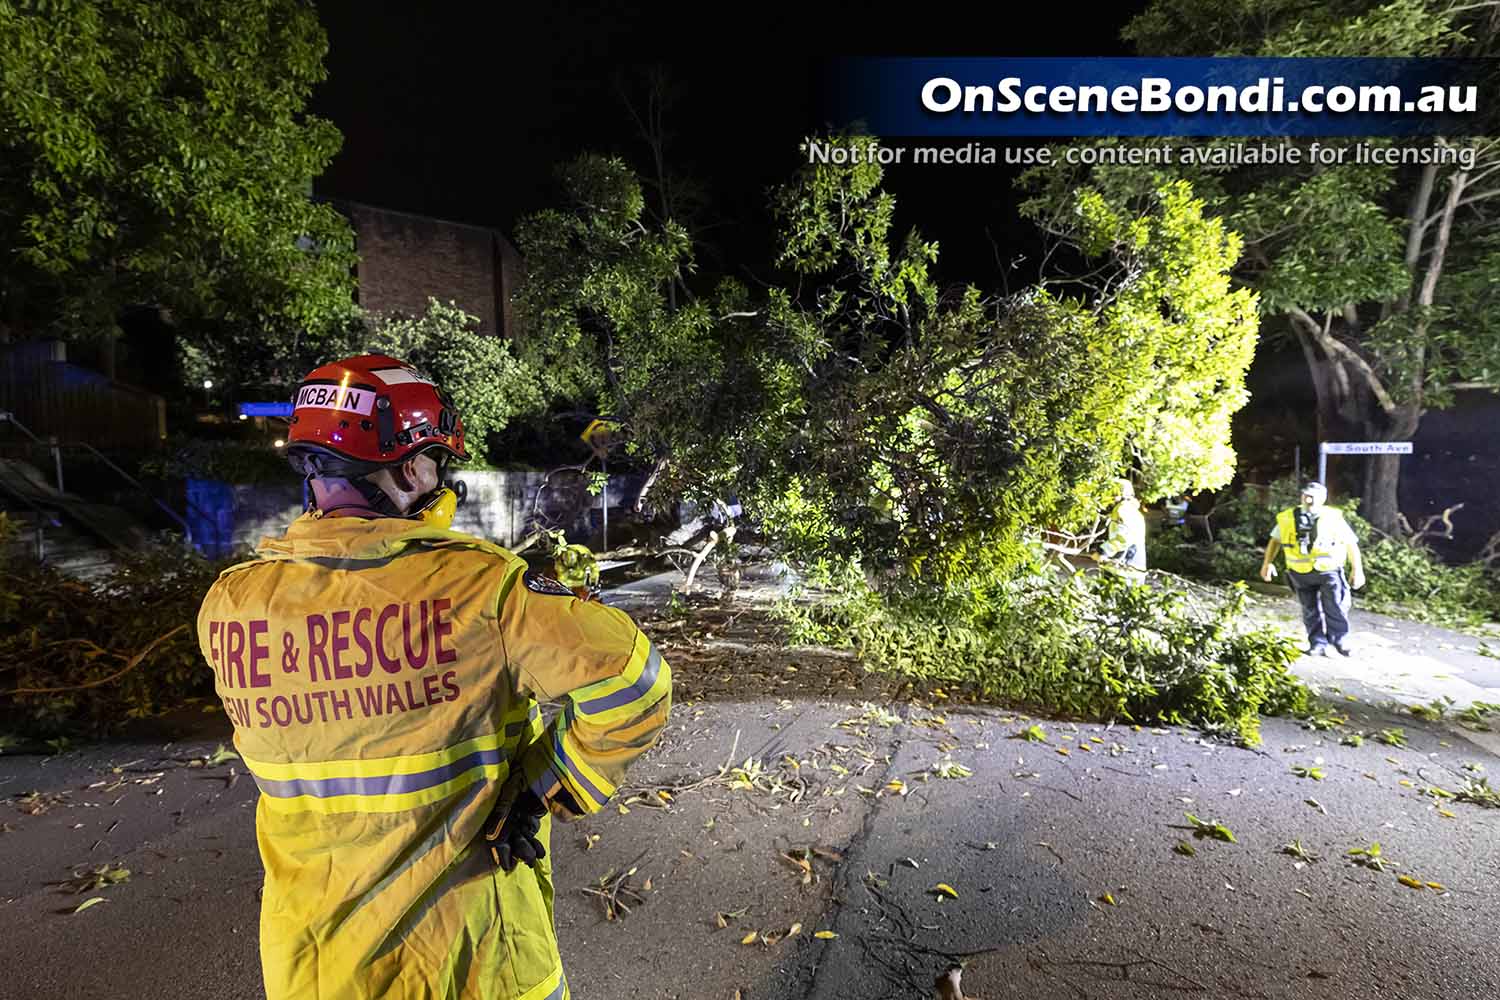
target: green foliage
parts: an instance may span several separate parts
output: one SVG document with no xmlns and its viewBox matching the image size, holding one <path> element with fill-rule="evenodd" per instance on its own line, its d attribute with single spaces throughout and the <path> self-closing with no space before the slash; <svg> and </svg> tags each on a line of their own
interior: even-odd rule
<svg viewBox="0 0 1500 1000">
<path fill-rule="evenodd" d="M 429 299 L 426 312 L 419 317 L 394 314 L 370 317 L 371 330 L 362 341 L 360 350 L 387 354 L 407 362 L 427 374 L 449 395 L 462 417 L 471 455 L 480 462 L 487 457 L 491 437 L 504 429 L 516 416 L 532 413 L 541 408 L 542 400 L 536 374 L 513 354 L 509 341 L 478 332 L 479 319 L 462 311 L 456 304 Z"/>
<path fill-rule="evenodd" d="M 1460 17 L 1471 9 L 1433 0 L 1336 0 L 1310 4 L 1303 0 L 1156 0 L 1122 30 L 1122 37 L 1144 53 L 1165 56 L 1205 55 L 1287 57 L 1327 57 L 1377 55 L 1391 57 L 1431 57 L 1450 53 L 1471 38 L 1472 30 Z"/>
<path fill-rule="evenodd" d="M 85 583 L 29 562 L 10 561 L 0 567 L 0 660 L 7 678 L 0 705 L 14 729 L 40 735 L 83 732 L 106 736 L 130 720 L 147 718 L 182 706 L 189 698 L 213 696 L 213 679 L 197 646 L 196 621 L 202 597 L 222 566 L 183 552 L 181 546 L 161 544 L 139 553 L 118 555 L 115 569 L 96 583 Z M 16 694 L 17 689 L 69 688 L 56 693 Z M 115 680 L 84 687 L 118 674 Z"/>
<path fill-rule="evenodd" d="M 310 200 L 311 183 L 338 150 L 341 137 L 329 123 L 302 113 L 313 86 L 324 78 L 326 39 L 311 7 L 295 0 L 197 0 L 169 5 L 135 0 L 11 0 L 0 5 L 0 180 L 0 242 L 12 251 L 1 274 L 7 299 L 22 306 L 22 328 L 70 337 L 114 336 L 122 308 L 150 304 L 164 309 L 188 341 L 189 366 L 212 359 L 212 378 L 227 389 L 271 383 L 289 385 L 302 352 L 325 331 L 341 324 L 351 308 L 353 241 L 348 225 L 332 207 Z"/>
<path fill-rule="evenodd" d="M 1300 343 L 1320 393 L 1321 418 L 1330 433 L 1350 432 L 1363 440 L 1401 440 L 1413 434 L 1425 410 L 1450 404 L 1454 382 L 1491 381 L 1500 369 L 1500 343 L 1490 302 L 1500 269 L 1494 238 L 1494 179 L 1500 144 L 1488 138 L 1446 140 L 1473 153 L 1473 160 L 1421 166 L 1316 163 L 1305 152 L 1301 163 L 1213 168 L 1182 157 L 1240 141 L 1175 139 L 1145 140 L 1178 152 L 1172 166 L 1112 165 L 1030 170 L 1020 181 L 1032 194 L 1023 211 L 1048 222 L 1066 219 L 1079 187 L 1093 187 L 1121 211 L 1151 198 L 1166 180 L 1187 180 L 1212 213 L 1242 237 L 1245 252 L 1233 269 L 1236 280 L 1258 291 L 1260 308 Z M 1488 5 L 1425 0 L 1155 0 L 1122 32 L 1142 56 L 1210 55 L 1299 57 L 1494 56 L 1497 39 Z M 1379 459 L 1383 474 L 1371 479 L 1366 509 L 1379 528 L 1396 532 L 1398 470 L 1393 459 Z M 1319 139 L 1324 148 L 1394 143 L 1394 139 Z M 1477 137 L 1493 132 L 1493 108 L 1474 120 Z"/>
<path fill-rule="evenodd" d="M 1101 310 L 1101 330 L 1109 356 L 1112 373 L 1128 386 L 1130 395 L 1122 417 L 1135 468 L 1143 482 L 1141 494 L 1145 500 L 1227 485 L 1233 475 L 1236 457 L 1230 445 L 1230 418 L 1250 399 L 1243 383 L 1259 337 L 1255 295 L 1244 289 L 1231 289 L 1230 271 L 1240 256 L 1242 240 L 1219 220 L 1205 215 L 1189 184 L 1181 181 L 1157 189 L 1145 215 L 1131 216 L 1115 210 L 1097 190 L 1076 192 L 1073 211 L 1084 221 L 1072 234 L 1086 250 L 1098 256 L 1109 249 L 1123 279 Z"/>
<path fill-rule="evenodd" d="M 547 399 L 621 420 L 635 450 L 670 460 L 659 490 L 708 499 L 732 489 L 777 550 L 837 579 L 835 598 L 791 614 L 800 640 L 854 645 L 870 664 L 927 677 L 970 680 L 993 694 L 1082 715 L 1202 720 L 1254 740 L 1258 711 L 1300 708 L 1306 693 L 1285 673 L 1293 647 L 1267 632 L 1238 633 L 1230 625 L 1238 604 L 1190 609 L 1186 597 L 1109 581 L 1052 582 L 1036 561 L 1038 528 L 1083 528 L 1096 517 L 1123 471 L 1135 469 L 1148 496 L 1222 485 L 1233 471 L 1228 419 L 1245 401 L 1243 381 L 1257 335 L 1255 298 L 1228 281 L 1239 243 L 1181 184 L 1165 186 L 1127 212 L 1091 191 L 1075 192 L 1068 232 L 1107 279 L 1084 296 L 1041 287 L 1004 299 L 971 288 L 943 289 L 936 272 L 937 244 L 895 229 L 895 202 L 876 163 L 810 164 L 772 197 L 783 250 L 776 263 L 796 279 L 756 301 L 737 283 L 695 283 L 692 245 L 678 225 L 646 221 L 640 184 L 619 161 L 585 156 L 563 171 L 568 205 L 524 220 L 518 232 L 529 275 L 517 302 L 527 331 L 523 358 L 537 372 Z"/>
<path fill-rule="evenodd" d="M 1307 711 L 1309 694 L 1288 669 L 1298 654 L 1296 646 L 1270 629 L 1243 630 L 1236 624 L 1245 603 L 1242 589 L 1223 601 L 1196 598 L 1185 589 L 1135 585 L 1109 574 L 1060 576 L 1039 568 L 1030 575 L 983 588 L 917 589 L 899 595 L 879 594 L 851 567 L 817 581 L 831 590 L 809 605 L 788 602 L 781 609 L 797 640 L 851 645 L 868 664 L 929 680 L 971 683 L 988 695 L 1081 717 L 1193 724 L 1223 730 L 1246 742 L 1258 742 L 1259 714 L 1294 714 Z"/>
<path fill-rule="evenodd" d="M 893 230 L 895 199 L 881 189 L 882 169 L 865 158 L 849 165 L 809 164 L 773 200 L 785 249 L 779 262 L 799 276 L 797 292 L 773 290 L 766 307 L 770 341 L 784 347 L 769 383 L 786 386 L 785 395 L 748 431 L 751 505 L 793 553 L 808 560 L 852 558 L 885 580 L 991 581 L 1024 564 L 1029 535 L 1041 526 L 1080 529 L 1094 519 L 1124 468 L 1137 468 L 1149 494 L 1223 483 L 1233 471 L 1227 420 L 1244 403 L 1243 376 L 1257 336 L 1252 298 L 1228 286 L 1227 271 L 1239 251 L 1221 224 L 1206 220 L 1184 187 L 1166 188 L 1137 215 L 1117 212 L 1091 191 L 1076 192 L 1072 235 L 1113 278 L 1089 297 L 1064 297 L 1042 287 L 1001 300 L 972 287 L 942 291 L 935 273 L 937 247 L 913 231 L 900 238 Z M 866 144 L 873 140 L 854 137 L 827 141 Z"/>
<path fill-rule="evenodd" d="M 520 356 L 534 374 L 546 402 L 618 421 L 629 454 L 648 458 L 671 455 L 673 460 L 654 489 L 661 499 L 682 496 L 706 504 L 730 491 L 740 463 L 736 439 L 765 412 L 780 405 L 785 393 L 761 378 L 763 370 L 774 365 L 775 347 L 748 327 L 757 314 L 743 285 L 731 280 L 709 281 L 705 290 L 692 287 L 697 265 L 687 232 L 672 219 L 659 224 L 647 220 L 645 196 L 638 178 L 618 159 L 587 154 L 559 170 L 565 205 L 528 216 L 517 225 L 517 243 L 527 262 L 526 281 L 516 296 L 517 321 L 525 330 Z"/>
</svg>

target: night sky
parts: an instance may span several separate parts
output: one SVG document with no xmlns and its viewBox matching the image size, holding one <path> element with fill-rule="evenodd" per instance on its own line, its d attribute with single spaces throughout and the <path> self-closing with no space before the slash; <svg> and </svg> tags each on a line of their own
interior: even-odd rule
<svg viewBox="0 0 1500 1000">
<path fill-rule="evenodd" d="M 316 93 L 312 108 L 343 131 L 345 146 L 316 188 L 319 194 L 512 231 L 519 217 L 557 202 L 553 167 L 584 151 L 618 153 L 641 170 L 649 162 L 615 88 L 653 65 L 663 66 L 686 94 L 666 124 L 676 137 L 668 152 L 678 169 L 708 183 L 713 209 L 708 239 L 724 256 L 704 262 L 767 275 L 773 234 L 765 210 L 767 188 L 790 178 L 798 165 L 799 140 L 827 129 L 816 80 L 830 58 L 845 55 L 977 56 L 1128 55 L 1117 33 L 1139 5 L 1117 6 L 1060 21 L 994 13 L 977 19 L 972 10 L 944 13 L 929 5 L 890 8 L 882 15 L 867 5 L 836 5 L 835 11 L 810 16 L 805 5 L 684 8 L 681 12 L 570 3 L 511 5 L 481 14 L 470 4 L 388 4 L 329 2 L 316 5 L 329 38 L 328 80 Z M 940 276 L 1000 288 L 991 236 L 1007 256 L 1031 250 L 1034 235 L 1015 216 L 1016 195 L 1005 167 L 926 167 L 890 171 L 886 185 L 898 196 L 901 229 L 914 222 L 943 248 Z"/>
</svg>

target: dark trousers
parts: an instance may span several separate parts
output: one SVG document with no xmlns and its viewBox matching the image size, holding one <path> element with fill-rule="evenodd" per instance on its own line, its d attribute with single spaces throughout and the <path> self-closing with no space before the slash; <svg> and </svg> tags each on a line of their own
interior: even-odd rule
<svg viewBox="0 0 1500 1000">
<path fill-rule="evenodd" d="M 1351 592 L 1344 571 L 1304 573 L 1288 570 L 1287 578 L 1301 605 L 1302 615 L 1310 646 L 1315 648 L 1330 643 L 1341 644 L 1349 632 L 1348 612 L 1351 606 Z"/>
</svg>

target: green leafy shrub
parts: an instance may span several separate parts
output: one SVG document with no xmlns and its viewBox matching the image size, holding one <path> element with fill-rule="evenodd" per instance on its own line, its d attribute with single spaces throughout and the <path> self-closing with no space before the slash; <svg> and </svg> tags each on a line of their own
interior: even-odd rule
<svg viewBox="0 0 1500 1000">
<path fill-rule="evenodd" d="M 1182 586 L 1140 586 L 1110 574 L 1077 573 L 1065 578 L 1040 570 L 984 589 L 912 590 L 898 595 L 876 591 L 854 569 L 846 568 L 819 581 L 829 592 L 811 605 L 787 602 L 780 608 L 795 640 L 853 647 L 868 665 L 924 679 L 973 684 L 990 697 L 1079 717 L 1192 724 L 1229 733 L 1245 743 L 1259 742 L 1259 715 L 1305 712 L 1310 694 L 1288 669 L 1299 653 L 1296 645 L 1269 628 L 1247 630 L 1237 624 L 1246 601 L 1243 587 L 1224 597 L 1199 595 Z"/>
<path fill-rule="evenodd" d="M 180 545 L 161 544 L 119 558 L 113 571 L 97 582 L 85 583 L 38 564 L 8 559 L 0 568 L 0 709 L 9 728 L 44 737 L 60 733 L 106 735 L 130 720 L 154 716 L 182 706 L 189 698 L 213 695 L 213 678 L 198 649 L 195 623 L 202 597 L 222 566 L 183 552 Z M 9 536 L 9 525 L 0 525 L 0 536 Z"/>
</svg>

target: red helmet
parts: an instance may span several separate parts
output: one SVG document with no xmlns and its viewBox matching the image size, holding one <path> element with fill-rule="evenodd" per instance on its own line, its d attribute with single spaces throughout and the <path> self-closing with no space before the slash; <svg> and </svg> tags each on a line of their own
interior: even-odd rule
<svg viewBox="0 0 1500 1000">
<path fill-rule="evenodd" d="M 408 364 L 384 355 L 362 355 L 323 365 L 310 372 L 295 391 L 287 451 L 288 460 L 302 475 L 347 477 L 365 474 L 378 468 L 398 463 L 415 454 L 436 448 L 467 461 L 462 419 L 441 389 Z"/>
</svg>

